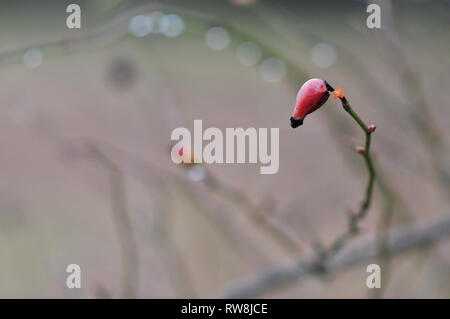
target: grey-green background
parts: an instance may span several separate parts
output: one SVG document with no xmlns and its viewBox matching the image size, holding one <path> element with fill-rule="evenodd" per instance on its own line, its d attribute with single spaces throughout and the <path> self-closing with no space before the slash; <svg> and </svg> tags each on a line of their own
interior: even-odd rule
<svg viewBox="0 0 450 319">
<path fill-rule="evenodd" d="M 404 224 L 422 222 L 449 211 L 450 193 L 449 135 L 450 117 L 450 5 L 449 1 L 378 1 L 382 10 L 382 29 L 367 29 L 365 1 L 253 1 L 249 0 L 195 1 L 27 1 L 1 1 L 0 6 L 0 298 L 203 297 L 214 295 L 245 277 L 256 275 L 297 255 L 310 255 L 313 243 L 322 242 L 325 246 L 346 229 L 346 212 L 359 204 L 367 174 L 362 161 L 352 148 L 363 141 L 363 134 L 336 101 L 332 99 L 294 131 L 288 126 L 297 90 L 309 78 L 318 77 L 344 89 L 353 106 L 367 122 L 378 125 L 372 141 L 379 172 L 389 189 L 384 196 L 377 185 L 370 213 L 362 223 L 361 235 L 376 234 Z M 446 240 L 389 259 L 381 293 L 366 288 L 366 264 L 387 261 L 369 260 L 338 273 L 312 277 L 278 289 L 269 290 L 259 297 L 318 298 L 379 297 L 450 298 L 450 241 Z M 176 166 L 170 161 L 170 133 L 181 125 L 193 129 L 193 119 L 202 119 L 204 127 L 280 127 L 280 171 L 273 175 L 259 175 L 259 164 L 208 165 L 202 169 Z M 184 31 L 175 38 L 154 31 L 141 38 L 129 33 L 129 22 L 134 16 L 155 13 L 175 14 L 183 20 Z M 257 210 L 298 243 L 298 249 L 286 248 L 250 214 Z M 251 67 L 240 64 L 236 49 L 244 42 L 254 43 L 261 51 L 261 58 Z M 211 50 L 204 38 L 209 29 L 219 26 L 226 30 L 230 41 L 222 51 Z M 67 30 L 65 7 L 72 2 L 81 5 L 82 29 Z M 82 289 L 69 289 L 65 286 L 67 264 L 78 263 L 82 270 Z M 275 56 L 280 63 L 263 68 L 264 60 Z M 203 173 L 215 179 L 193 180 Z"/>
</svg>

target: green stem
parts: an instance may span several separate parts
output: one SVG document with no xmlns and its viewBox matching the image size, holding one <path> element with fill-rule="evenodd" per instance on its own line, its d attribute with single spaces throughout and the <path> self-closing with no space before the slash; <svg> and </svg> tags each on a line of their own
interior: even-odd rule
<svg viewBox="0 0 450 319">
<path fill-rule="evenodd" d="M 370 151 L 371 141 L 371 135 L 374 131 L 369 129 L 367 125 L 353 109 L 345 97 L 341 97 L 340 100 L 344 109 L 357 123 L 361 127 L 365 134 L 365 145 L 364 150 L 359 153 L 363 156 L 368 172 L 368 177 L 363 199 L 357 213 L 351 215 L 349 219 L 349 226 L 348 230 L 333 242 L 328 250 L 319 251 L 319 258 L 316 265 L 316 271 L 323 271 L 325 268 L 325 263 L 337 253 L 346 243 L 349 240 L 358 232 L 358 227 L 359 221 L 363 219 L 366 216 L 371 204 L 373 192 L 373 187 L 376 175 Z M 334 91 L 334 88 L 327 83 L 327 87 L 330 91 Z"/>
<path fill-rule="evenodd" d="M 372 159 L 370 154 L 371 138 L 371 131 L 369 130 L 367 125 L 352 108 L 351 106 L 345 97 L 340 98 L 342 105 L 344 109 L 357 123 L 361 127 L 365 134 L 365 144 L 364 151 L 360 153 L 363 157 L 368 171 L 368 178 L 365 191 L 363 200 L 359 211 L 354 217 L 356 222 L 365 216 L 370 206 L 373 192 L 373 187 L 375 179 L 375 171 Z"/>
<path fill-rule="evenodd" d="M 375 179 L 375 171 L 372 159 L 370 153 L 371 139 L 371 135 L 374 130 L 369 128 L 365 122 L 361 118 L 353 109 L 348 101 L 345 96 L 340 96 L 340 100 L 344 109 L 357 123 L 365 133 L 365 145 L 364 149 L 360 152 L 364 159 L 368 172 L 368 178 L 364 195 L 364 197 L 359 210 L 356 214 L 352 215 L 350 221 L 350 227 L 349 232 L 342 237 L 347 237 L 352 234 L 357 232 L 357 228 L 359 220 L 365 217 L 370 206 L 373 192 L 373 187 Z M 326 80 L 325 83 L 328 91 L 333 92 L 335 90 Z M 336 242 L 340 241 L 338 239 Z"/>
</svg>

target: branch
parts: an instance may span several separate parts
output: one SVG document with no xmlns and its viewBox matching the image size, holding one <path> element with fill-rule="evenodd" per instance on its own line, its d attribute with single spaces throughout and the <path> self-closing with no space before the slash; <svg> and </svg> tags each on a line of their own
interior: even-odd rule
<svg viewBox="0 0 450 319">
<path fill-rule="evenodd" d="M 312 258 L 299 258 L 292 260 L 290 264 L 277 266 L 258 276 L 239 280 L 239 284 L 233 285 L 223 292 L 215 295 L 215 298 L 231 298 L 235 299 L 246 298 L 254 298 L 277 288 L 280 288 L 296 280 L 316 274 L 320 274 L 321 270 L 317 268 L 316 257 Z M 432 220 L 432 222 L 415 225 L 404 226 L 393 230 L 386 244 L 392 256 L 423 245 L 430 244 L 450 236 L 450 212 Z M 350 266 L 360 263 L 377 256 L 380 252 L 380 239 L 375 239 L 371 236 L 367 236 L 339 251 L 332 260 L 327 261 L 326 268 L 328 272 L 336 272 Z"/>
<path fill-rule="evenodd" d="M 125 181 L 125 177 L 121 168 L 91 141 L 69 144 L 74 156 L 80 156 L 97 163 L 103 167 L 109 175 L 110 193 L 112 216 L 119 242 L 122 266 L 122 271 L 121 286 L 123 298 L 135 298 L 137 293 L 139 280 L 139 255 L 138 248 L 129 214 Z"/>
<path fill-rule="evenodd" d="M 349 217 L 349 223 L 348 230 L 334 241 L 331 245 L 329 249 L 325 250 L 319 247 L 318 252 L 318 258 L 317 263 L 320 268 L 323 268 L 324 263 L 335 255 L 347 242 L 350 239 L 358 233 L 359 222 L 367 215 L 371 203 L 373 192 L 373 187 L 375 179 L 375 171 L 372 158 L 370 153 L 371 139 L 371 135 L 375 130 L 376 126 L 372 125 L 368 126 L 353 109 L 341 89 L 334 89 L 329 83 L 325 81 L 328 91 L 333 92 L 333 96 L 339 98 L 345 111 L 352 117 L 365 133 L 365 147 L 358 146 L 356 149 L 363 157 L 368 171 L 368 177 L 363 199 L 357 213 L 352 213 Z"/>
<path fill-rule="evenodd" d="M 278 223 L 264 212 L 258 205 L 253 202 L 246 192 L 241 191 L 223 183 L 208 171 L 204 183 L 214 192 L 222 195 L 231 202 L 244 210 L 248 218 L 252 221 L 254 225 L 262 230 L 267 234 L 282 248 L 289 253 L 297 253 L 300 251 L 304 250 L 304 245 L 292 234 L 285 229 L 282 224 Z"/>
</svg>

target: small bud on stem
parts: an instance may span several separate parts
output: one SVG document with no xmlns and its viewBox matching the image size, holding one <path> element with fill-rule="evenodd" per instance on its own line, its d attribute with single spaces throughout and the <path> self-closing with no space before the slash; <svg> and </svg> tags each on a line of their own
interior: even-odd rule
<svg viewBox="0 0 450 319">
<path fill-rule="evenodd" d="M 355 149 L 358 153 L 364 153 L 365 152 L 365 148 L 361 146 L 356 146 Z"/>
<path fill-rule="evenodd" d="M 341 88 L 337 88 L 332 92 L 333 96 L 334 99 L 339 98 L 343 98 L 345 97 L 344 92 Z"/>
<path fill-rule="evenodd" d="M 376 126 L 372 124 L 368 126 L 368 131 L 369 133 L 373 133 L 376 129 Z"/>
</svg>

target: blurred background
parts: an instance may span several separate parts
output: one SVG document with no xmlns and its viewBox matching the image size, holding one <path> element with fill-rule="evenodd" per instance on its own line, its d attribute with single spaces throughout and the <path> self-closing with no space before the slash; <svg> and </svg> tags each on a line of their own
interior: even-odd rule
<svg viewBox="0 0 450 319">
<path fill-rule="evenodd" d="M 361 225 L 360 235 L 385 236 L 391 228 L 428 221 L 443 213 L 450 214 L 450 105 L 450 1 L 370 1 L 381 6 L 382 29 L 367 29 L 366 1 L 277 1 L 257 0 L 127 1 L 123 0 L 31 1 L 1 1 L 0 9 L 0 298 L 160 298 L 207 297 L 297 256 L 310 256 L 318 245 L 328 247 L 347 227 L 347 213 L 357 207 L 362 198 L 367 174 L 362 160 L 353 147 L 364 142 L 363 133 L 335 100 L 330 99 L 321 109 L 308 117 L 303 126 L 294 130 L 288 125 L 298 88 L 309 78 L 321 78 L 344 90 L 353 107 L 368 124 L 376 124 L 372 147 L 378 174 L 372 207 Z M 384 255 L 335 273 L 321 275 L 266 291 L 257 297 L 294 298 L 450 298 L 450 241 L 442 240 L 398 256 Z M 174 165 L 170 159 L 171 131 L 178 126 L 193 129 L 193 119 L 203 119 L 203 127 L 280 128 L 280 169 L 276 175 L 260 175 L 259 164 Z M 66 27 L 66 5 L 75 2 L 81 6 L 81 30 L 71 30 Z M 368 289 L 366 267 L 371 262 L 382 264 L 382 289 Z M 67 264 L 80 264 L 82 274 L 81 289 L 66 288 Z"/>
</svg>

